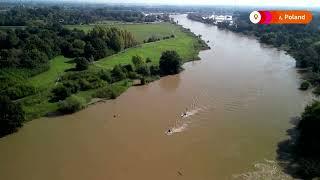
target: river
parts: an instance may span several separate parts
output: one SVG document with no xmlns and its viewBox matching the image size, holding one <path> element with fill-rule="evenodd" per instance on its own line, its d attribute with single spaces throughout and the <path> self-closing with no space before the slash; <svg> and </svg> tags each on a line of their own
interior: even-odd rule
<svg viewBox="0 0 320 180">
<path fill-rule="evenodd" d="M 132 87 L 115 100 L 97 104 L 72 115 L 60 117 L 38 119 L 26 124 L 18 133 L 0 139 L 0 179 L 5 180 L 99 180 L 103 179 L 114 180 L 144 180 L 167 180 L 181 179 L 192 180 L 232 179 L 233 175 L 253 171 L 255 163 L 264 162 L 265 159 L 274 160 L 278 143 L 286 138 L 286 130 L 291 127 L 290 118 L 298 116 L 310 98 L 310 93 L 299 91 L 300 77 L 296 71 L 294 59 L 283 52 L 260 44 L 257 40 L 187 19 L 185 15 L 177 15 L 173 17 L 185 27 L 202 36 L 213 49 L 200 52 L 201 61 L 191 62 L 184 65 L 185 70 L 178 75 L 165 77 L 146 86 Z M 190 116 L 181 120 L 180 115 L 187 108 L 191 112 Z M 164 133 L 171 127 L 174 133 L 168 136 Z"/>
</svg>

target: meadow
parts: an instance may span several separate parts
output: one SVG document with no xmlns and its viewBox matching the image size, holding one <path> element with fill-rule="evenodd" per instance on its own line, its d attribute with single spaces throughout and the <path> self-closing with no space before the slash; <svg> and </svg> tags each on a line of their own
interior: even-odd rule
<svg viewBox="0 0 320 180">
<path fill-rule="evenodd" d="M 98 25 L 101 26 L 116 27 L 127 30 L 134 34 L 137 41 L 141 43 L 145 40 L 146 40 L 150 37 L 153 36 L 161 38 L 175 34 L 176 30 L 177 30 L 177 26 L 174 25 L 169 23 L 154 23 L 150 24 L 144 23 L 133 23 L 135 24 L 127 23 L 118 23 L 113 22 L 113 23 L 94 24 L 88 25 L 66 25 L 65 27 L 69 29 L 79 29 L 88 32 L 96 26 Z"/>
</svg>

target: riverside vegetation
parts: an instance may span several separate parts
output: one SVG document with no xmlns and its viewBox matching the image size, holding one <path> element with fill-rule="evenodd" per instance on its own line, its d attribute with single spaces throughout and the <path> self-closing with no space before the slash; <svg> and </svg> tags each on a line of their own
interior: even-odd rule
<svg viewBox="0 0 320 180">
<path fill-rule="evenodd" d="M 92 20 L 86 21 L 87 16 L 81 16 L 75 21 L 72 15 L 68 16 L 66 21 L 56 22 L 49 17 L 45 18 L 34 11 L 22 8 L 13 8 L 4 15 L 13 21 L 1 21 L 6 25 L 23 25 L 23 28 L 0 28 L 0 78 L 2 82 L 0 86 L 1 124 L 1 136 L 14 132 L 26 121 L 46 115 L 72 113 L 84 108 L 94 98 L 114 99 L 132 85 L 134 80 L 139 80 L 142 85 L 166 75 L 178 73 L 182 70 L 181 66 L 183 62 L 198 59 L 198 51 L 208 48 L 205 42 L 191 32 L 172 22 L 167 22 L 156 24 L 135 24 L 116 26 L 105 24 L 94 25 L 85 31 L 78 27 L 62 26 L 69 21 L 73 24 L 80 22 L 96 22 Z M 58 16 L 67 13 L 63 8 L 49 8 L 49 12 Z M 11 17 L 13 13 L 27 13 L 26 16 Z M 29 23 L 17 23 L 21 21 Z M 128 27 L 134 27 L 134 31 Z"/>
</svg>

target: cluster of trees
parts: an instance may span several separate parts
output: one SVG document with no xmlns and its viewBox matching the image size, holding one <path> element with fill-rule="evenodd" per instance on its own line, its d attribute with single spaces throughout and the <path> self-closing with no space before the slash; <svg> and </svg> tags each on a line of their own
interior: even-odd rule
<svg viewBox="0 0 320 180">
<path fill-rule="evenodd" d="M 70 58 L 75 58 L 76 66 L 77 70 L 85 70 L 92 61 L 100 59 L 113 54 L 122 50 L 136 45 L 137 43 L 133 35 L 128 31 L 112 27 L 111 28 L 99 26 L 95 27 L 92 31 L 87 34 L 80 30 L 70 30 L 63 28 L 60 24 L 56 24 L 49 26 L 31 26 L 24 29 L 6 30 L 0 32 L 0 69 L 17 68 L 22 68 L 28 70 L 30 76 L 48 70 L 50 66 L 49 60 L 58 55 L 63 55 Z M 26 84 L 14 81 L 11 77 L 4 77 L 0 75 L 5 80 L 0 86 L 0 94 L 4 94 L 8 96 L 13 100 L 21 98 L 35 93 L 35 89 Z"/>
<path fill-rule="evenodd" d="M 138 11 L 111 7 L 107 8 L 89 7 L 85 8 L 81 7 L 71 7 L 67 8 L 59 6 L 45 7 L 30 7 L 18 6 L 14 6 L 5 11 L 0 11 L 0 26 L 24 26 L 29 25 L 35 23 L 40 23 L 49 24 L 53 23 L 70 24 L 84 24 L 93 23 L 97 21 L 109 20 L 113 20 L 131 22 L 142 22 L 146 21 L 149 22 L 153 22 L 154 18 L 145 18 L 144 14 Z"/>
<path fill-rule="evenodd" d="M 11 133 L 15 132 L 19 129 L 18 128 L 22 127 L 22 124 L 25 119 L 23 111 L 20 104 L 14 103 L 6 96 L 0 96 L 0 137 L 4 136 Z"/>
<path fill-rule="evenodd" d="M 161 38 L 154 35 L 152 35 L 152 36 L 148 38 L 149 39 L 142 41 L 145 43 L 147 43 L 159 41 L 161 40 Z M 171 34 L 173 35 L 167 36 L 162 37 L 163 41 L 164 40 L 172 38 L 175 38 L 175 35 Z"/>
<path fill-rule="evenodd" d="M 12 30 L 12 29 L 0 31 L 0 68 L 16 67 L 32 69 L 38 69 L 40 72 L 49 69 L 49 59 L 60 54 L 72 58 L 82 56 L 93 60 L 97 60 L 125 49 L 136 45 L 137 43 L 134 38 L 133 34 L 125 30 L 119 29 L 115 27 L 110 28 L 101 26 L 96 26 L 91 32 L 87 34 L 80 30 L 69 30 L 64 28 L 58 24 L 50 26 L 32 26 L 25 29 L 18 29 Z"/>
</svg>

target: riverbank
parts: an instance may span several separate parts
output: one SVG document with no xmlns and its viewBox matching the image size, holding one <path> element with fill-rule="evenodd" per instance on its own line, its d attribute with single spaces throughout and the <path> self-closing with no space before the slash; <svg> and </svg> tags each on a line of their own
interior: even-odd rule
<svg viewBox="0 0 320 180">
<path fill-rule="evenodd" d="M 184 62 L 199 60 L 198 54 L 200 50 L 208 49 L 208 46 L 200 39 L 188 30 L 179 25 L 168 23 L 161 23 L 157 24 L 139 24 L 121 25 L 124 29 L 128 28 L 128 31 L 132 30 L 134 35 L 137 35 L 140 43 L 143 37 L 147 38 L 152 36 L 163 37 L 173 34 L 175 38 L 163 39 L 159 41 L 141 44 L 136 47 L 130 48 L 111 56 L 102 59 L 90 65 L 88 70 L 82 73 L 96 74 L 105 70 L 110 71 L 116 66 L 121 64 L 122 65 L 132 64 L 131 60 L 132 56 L 139 55 L 144 59 L 148 58 L 151 60 L 150 65 L 158 66 L 160 57 L 162 52 L 168 50 L 175 50 L 180 55 Z M 51 102 L 50 100 L 52 96 L 52 89 L 56 87 L 60 78 L 64 76 L 69 70 L 75 67 L 73 60 L 60 56 L 50 61 L 51 65 L 49 70 L 28 79 L 26 79 L 34 88 L 38 90 L 38 93 L 34 95 L 26 97 L 17 101 L 21 103 L 26 113 L 27 121 L 56 112 L 58 109 L 59 102 Z M 134 78 L 132 79 L 128 78 L 119 82 L 113 83 L 109 85 L 116 95 L 118 96 L 132 86 Z M 73 94 L 85 100 L 86 104 L 90 104 L 93 97 L 104 86 L 86 91 L 81 91 Z M 146 77 L 146 81 L 147 83 L 157 79 L 158 77 L 154 76 Z M 90 31 L 87 26 L 81 26 L 81 28 L 86 27 L 86 31 Z M 71 26 L 74 28 L 80 28 L 79 27 Z"/>
</svg>

